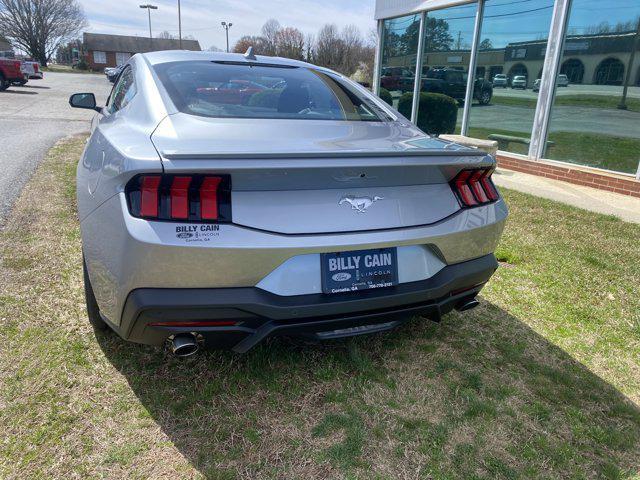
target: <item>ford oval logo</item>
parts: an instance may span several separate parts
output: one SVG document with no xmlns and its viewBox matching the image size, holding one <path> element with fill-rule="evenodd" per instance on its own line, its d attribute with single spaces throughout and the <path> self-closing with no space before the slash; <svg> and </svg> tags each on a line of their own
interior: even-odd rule
<svg viewBox="0 0 640 480">
<path fill-rule="evenodd" d="M 193 235 L 192 233 L 184 232 L 183 232 L 176 235 L 178 238 L 183 239 L 191 238 Z"/>
<path fill-rule="evenodd" d="M 349 273 L 345 272 L 338 272 L 331 277 L 335 281 L 340 282 L 349 280 L 353 276 Z"/>
</svg>

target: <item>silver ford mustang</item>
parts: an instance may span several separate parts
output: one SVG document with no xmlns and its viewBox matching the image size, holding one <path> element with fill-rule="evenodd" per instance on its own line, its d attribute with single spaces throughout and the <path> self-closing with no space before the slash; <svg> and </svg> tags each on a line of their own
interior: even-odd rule
<svg viewBox="0 0 640 480">
<path fill-rule="evenodd" d="M 507 216 L 507 208 L 491 180 L 495 159 L 481 152 L 427 136 L 376 96 L 338 73 L 298 61 L 245 54 L 173 51 L 134 55 L 122 71 L 104 107 L 98 107 L 92 93 L 75 94 L 69 99 L 72 107 L 96 109 L 90 137 L 77 169 L 77 196 L 83 246 L 86 295 L 89 319 L 96 328 L 111 328 L 128 341 L 159 345 L 170 340 L 177 355 L 189 355 L 203 345 L 245 352 L 270 335 L 299 335 L 327 339 L 387 330 L 416 315 L 436 320 L 453 309 L 464 310 L 477 306 L 476 296 L 498 266 L 493 254 Z"/>
</svg>

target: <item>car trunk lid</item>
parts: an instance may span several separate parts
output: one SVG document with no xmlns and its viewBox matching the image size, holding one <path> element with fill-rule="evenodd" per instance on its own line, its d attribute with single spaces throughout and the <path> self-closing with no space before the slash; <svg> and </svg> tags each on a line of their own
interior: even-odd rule
<svg viewBox="0 0 640 480">
<path fill-rule="evenodd" d="M 455 213 L 460 206 L 448 183 L 463 167 L 492 165 L 492 159 L 481 152 L 426 136 L 410 124 L 377 122 L 353 122 L 247 119 L 207 119 L 177 113 L 166 118 L 154 132 L 152 139 L 161 156 L 166 173 L 214 173 L 231 175 L 232 194 L 231 199 L 233 224 L 284 234 L 308 234 L 346 232 L 410 227 L 435 223 Z"/>
</svg>

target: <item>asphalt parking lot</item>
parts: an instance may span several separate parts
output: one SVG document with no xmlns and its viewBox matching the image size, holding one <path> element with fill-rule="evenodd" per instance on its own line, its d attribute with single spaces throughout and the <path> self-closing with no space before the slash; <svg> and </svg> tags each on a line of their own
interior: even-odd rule
<svg viewBox="0 0 640 480">
<path fill-rule="evenodd" d="M 0 226 L 2 226 L 7 214 L 20 191 L 50 147 L 61 138 L 88 130 L 93 113 L 87 110 L 71 109 L 68 104 L 69 95 L 76 92 L 94 92 L 100 105 L 104 103 L 110 90 L 110 84 L 102 74 L 55 73 L 45 72 L 45 78 L 41 80 L 30 80 L 28 84 L 22 87 L 13 86 L 0 94 L 0 171 Z"/>
</svg>

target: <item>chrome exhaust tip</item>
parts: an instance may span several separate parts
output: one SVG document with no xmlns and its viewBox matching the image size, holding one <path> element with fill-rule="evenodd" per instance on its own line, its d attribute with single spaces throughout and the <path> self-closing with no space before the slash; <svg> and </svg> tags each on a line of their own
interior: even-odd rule
<svg viewBox="0 0 640 480">
<path fill-rule="evenodd" d="M 181 357 L 185 357 L 190 356 L 198 352 L 199 348 L 198 342 L 195 336 L 191 333 L 181 333 L 175 335 L 171 341 L 171 345 L 172 353 L 176 356 Z"/>
<path fill-rule="evenodd" d="M 461 312 L 473 309 L 479 305 L 479 301 L 475 298 L 470 298 L 472 299 L 466 299 L 460 302 L 455 308 L 457 311 Z"/>
</svg>

